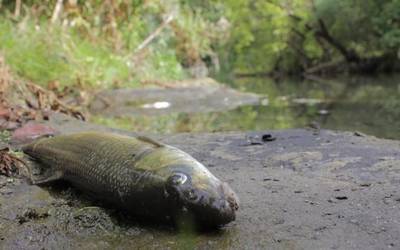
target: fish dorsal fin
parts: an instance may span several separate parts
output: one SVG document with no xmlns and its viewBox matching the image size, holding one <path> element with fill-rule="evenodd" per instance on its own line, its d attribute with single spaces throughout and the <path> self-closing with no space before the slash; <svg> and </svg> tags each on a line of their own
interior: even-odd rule
<svg viewBox="0 0 400 250">
<path fill-rule="evenodd" d="M 137 136 L 137 139 L 143 142 L 144 142 L 154 145 L 156 147 L 164 147 L 165 145 L 165 144 L 158 142 L 148 137 L 144 136 Z"/>
</svg>

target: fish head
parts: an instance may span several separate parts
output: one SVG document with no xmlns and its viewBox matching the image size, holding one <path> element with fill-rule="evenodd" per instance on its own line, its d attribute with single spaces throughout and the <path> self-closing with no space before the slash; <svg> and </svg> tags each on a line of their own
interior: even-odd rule
<svg viewBox="0 0 400 250">
<path fill-rule="evenodd" d="M 206 171 L 196 171 L 191 173 L 183 171 L 175 171 L 171 173 L 166 182 L 165 190 L 167 194 L 178 206 L 180 211 L 189 214 L 195 220 L 196 224 L 213 227 L 223 225 L 235 220 L 236 212 L 239 207 L 239 201 L 237 196 L 227 183 L 221 181 L 204 168 Z"/>
</svg>

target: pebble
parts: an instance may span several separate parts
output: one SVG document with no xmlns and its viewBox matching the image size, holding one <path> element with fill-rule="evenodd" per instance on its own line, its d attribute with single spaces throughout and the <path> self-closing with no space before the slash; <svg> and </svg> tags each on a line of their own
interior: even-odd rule
<svg viewBox="0 0 400 250">
<path fill-rule="evenodd" d="M 3 188 L 0 190 L 0 194 L 4 195 L 8 195 L 13 193 L 13 190 L 9 188 Z"/>
</svg>

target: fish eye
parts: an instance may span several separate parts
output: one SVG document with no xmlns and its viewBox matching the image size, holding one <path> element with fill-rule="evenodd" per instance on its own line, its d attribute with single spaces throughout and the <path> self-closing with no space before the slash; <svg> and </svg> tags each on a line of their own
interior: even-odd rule
<svg viewBox="0 0 400 250">
<path fill-rule="evenodd" d="M 188 179 L 187 175 L 186 175 L 182 173 L 174 173 L 170 178 L 172 183 L 176 185 L 180 185 L 184 184 L 187 180 Z"/>
</svg>

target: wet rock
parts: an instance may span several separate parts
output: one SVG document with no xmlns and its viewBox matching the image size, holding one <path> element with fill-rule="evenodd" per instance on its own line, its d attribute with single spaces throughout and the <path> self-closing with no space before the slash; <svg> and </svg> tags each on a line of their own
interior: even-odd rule
<svg viewBox="0 0 400 250">
<path fill-rule="evenodd" d="M 307 130 L 284 130 L 280 131 L 263 131 L 249 134 L 237 132 L 208 134 L 183 134 L 160 136 L 161 141 L 180 148 L 214 167 L 209 169 L 221 179 L 229 182 L 240 198 L 241 204 L 236 221 L 216 232 L 184 232 L 154 223 L 139 222 L 135 219 L 106 207 L 86 208 L 100 205 L 84 197 L 75 189 L 24 185 L 23 182 L 8 183 L 0 176 L 0 183 L 7 183 L 0 189 L 9 188 L 14 192 L 8 195 L 0 195 L 0 236 L 5 239 L 0 242 L 5 249 L 25 249 L 29 246 L 34 249 L 43 247 L 49 249 L 88 249 L 177 248 L 188 246 L 204 249 L 286 249 L 322 249 L 332 246 L 339 249 L 384 249 L 392 244 L 394 249 L 400 245 L 398 218 L 400 218 L 399 197 L 400 180 L 398 164 L 400 160 L 400 145 L 399 141 L 383 140 L 367 136 L 361 137 L 346 133 L 320 130 L 318 136 Z M 50 117 L 51 126 L 64 133 L 92 130 L 111 131 L 106 128 L 63 119 L 55 120 Z M 21 214 L 27 206 L 39 211 L 49 211 L 50 216 L 18 224 L 13 221 L 14 213 Z M 242 146 L 245 137 L 254 134 L 271 134 L 278 139 L 260 146 Z M 123 134 L 132 134 L 123 130 Z"/>
<path fill-rule="evenodd" d="M 260 103 L 261 96 L 250 93 L 243 93 L 220 84 L 209 78 L 197 79 L 189 84 L 171 86 L 167 88 L 137 89 L 124 89 L 108 90 L 100 93 L 97 97 L 91 104 L 91 112 L 100 114 L 111 117 L 120 116 L 135 116 L 143 114 L 150 115 L 159 115 L 179 112 L 190 113 L 219 111 L 230 110 L 243 105 L 256 105 Z"/>
<path fill-rule="evenodd" d="M 58 132 L 50 126 L 48 125 L 31 122 L 30 122 L 19 128 L 14 131 L 11 138 L 12 143 L 17 144 L 27 143 L 41 137 L 52 136 L 53 136 L 59 133 Z"/>
</svg>

